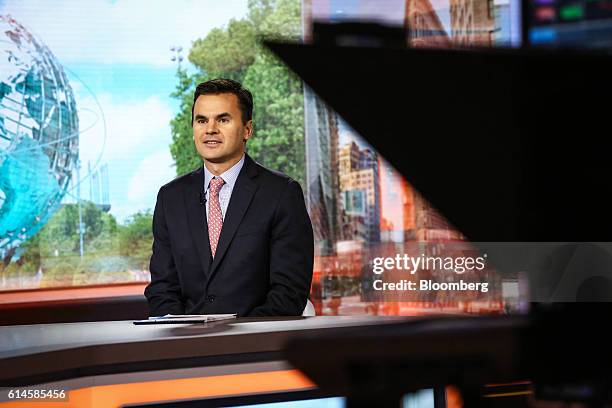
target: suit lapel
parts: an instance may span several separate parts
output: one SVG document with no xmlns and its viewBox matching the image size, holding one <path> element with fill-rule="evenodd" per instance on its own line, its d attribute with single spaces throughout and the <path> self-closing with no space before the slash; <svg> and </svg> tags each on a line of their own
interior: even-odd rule
<svg viewBox="0 0 612 408">
<path fill-rule="evenodd" d="M 258 173 L 256 165 L 248 155 L 245 155 L 245 161 L 234 186 L 223 224 L 215 256 L 213 259 L 208 279 L 209 283 L 213 277 L 229 246 L 247 210 L 258 187 L 257 183 L 252 180 Z"/>
<path fill-rule="evenodd" d="M 201 205 L 201 195 L 203 191 L 204 177 L 204 172 L 202 167 L 192 173 L 190 178 L 188 187 L 185 191 L 184 197 L 189 226 L 202 266 L 205 276 L 209 275 L 212 256 L 209 243 L 206 210 L 205 205 Z"/>
</svg>

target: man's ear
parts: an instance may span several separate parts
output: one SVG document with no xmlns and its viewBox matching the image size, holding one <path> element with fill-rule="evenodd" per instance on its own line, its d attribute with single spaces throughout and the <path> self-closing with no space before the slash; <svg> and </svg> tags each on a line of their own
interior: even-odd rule
<svg viewBox="0 0 612 408">
<path fill-rule="evenodd" d="M 246 134 L 245 134 L 243 139 L 245 143 L 251 137 L 253 133 L 253 124 L 252 120 L 249 120 L 245 125 Z"/>
</svg>

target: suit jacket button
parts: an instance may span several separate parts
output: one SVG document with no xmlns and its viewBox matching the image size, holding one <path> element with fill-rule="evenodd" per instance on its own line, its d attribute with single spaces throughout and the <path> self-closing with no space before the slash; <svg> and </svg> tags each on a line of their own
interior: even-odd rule
<svg viewBox="0 0 612 408">
<path fill-rule="evenodd" d="M 208 301 L 211 303 L 215 300 L 216 296 L 214 295 L 209 295 L 208 297 Z"/>
</svg>

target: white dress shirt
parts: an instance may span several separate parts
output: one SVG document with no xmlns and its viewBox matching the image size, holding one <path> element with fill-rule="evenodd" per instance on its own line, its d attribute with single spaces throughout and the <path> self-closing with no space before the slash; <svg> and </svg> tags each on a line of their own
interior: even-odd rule
<svg viewBox="0 0 612 408">
<path fill-rule="evenodd" d="M 230 200 L 232 192 L 238 176 L 243 166 L 245 156 L 243 155 L 239 162 L 238 162 L 219 176 L 226 182 L 221 188 L 219 192 L 219 199 L 223 218 L 224 220 Z M 208 219 L 209 209 L 209 190 L 210 182 L 215 176 L 204 166 L 204 171 L 205 175 L 204 180 L 204 184 L 206 203 L 206 213 Z"/>
</svg>

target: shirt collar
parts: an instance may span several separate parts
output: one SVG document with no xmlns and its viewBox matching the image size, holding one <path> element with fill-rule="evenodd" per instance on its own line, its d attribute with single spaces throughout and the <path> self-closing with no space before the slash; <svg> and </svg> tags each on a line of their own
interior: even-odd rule
<svg viewBox="0 0 612 408">
<path fill-rule="evenodd" d="M 226 185 L 232 190 L 244 163 L 245 155 L 243 154 L 242 158 L 236 164 L 226 171 L 219 176 L 224 180 Z M 204 180 L 204 191 L 207 191 L 210 183 L 211 179 L 215 177 L 204 165 L 204 171 L 205 175 Z"/>
</svg>

